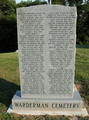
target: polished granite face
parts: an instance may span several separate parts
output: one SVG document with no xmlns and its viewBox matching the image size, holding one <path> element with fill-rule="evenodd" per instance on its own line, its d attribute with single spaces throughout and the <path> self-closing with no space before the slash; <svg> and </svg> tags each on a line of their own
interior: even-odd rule
<svg viewBox="0 0 89 120">
<path fill-rule="evenodd" d="M 31 98 L 50 99 L 69 98 L 73 98 L 73 94 L 74 74 L 75 56 L 76 36 L 76 9 L 75 7 L 71 7 L 58 5 L 39 5 L 37 6 L 32 6 L 24 8 L 17 8 L 17 17 L 18 37 L 19 58 L 20 77 L 21 89 L 21 97 L 24 98 Z"/>
</svg>

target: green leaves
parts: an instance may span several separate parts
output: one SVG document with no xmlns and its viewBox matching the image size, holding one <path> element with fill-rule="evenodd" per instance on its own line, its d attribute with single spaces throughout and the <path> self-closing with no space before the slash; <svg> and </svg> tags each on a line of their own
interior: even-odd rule
<svg viewBox="0 0 89 120">
<path fill-rule="evenodd" d="M 16 8 L 16 4 L 15 0 L 1 0 L 0 3 L 0 12 L 4 15 L 9 15 L 13 13 L 14 12 L 15 14 Z"/>
<path fill-rule="evenodd" d="M 89 44 L 89 4 L 83 4 L 85 5 L 81 5 L 77 6 L 78 15 L 77 18 L 77 44 L 82 44 L 80 43 L 85 44 Z"/>
<path fill-rule="evenodd" d="M 66 5 L 66 1 L 64 0 L 51 0 L 53 5 L 54 4 Z"/>
</svg>

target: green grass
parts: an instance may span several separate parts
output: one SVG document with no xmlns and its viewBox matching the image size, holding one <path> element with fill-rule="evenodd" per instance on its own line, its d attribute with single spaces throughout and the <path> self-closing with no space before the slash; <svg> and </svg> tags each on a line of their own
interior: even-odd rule
<svg viewBox="0 0 89 120">
<path fill-rule="evenodd" d="M 19 69 L 18 58 L 18 54 L 16 53 L 3 53 L 5 54 L 0 54 L 0 113 L 6 111 L 7 107 L 10 105 L 11 99 L 16 91 L 17 89 L 18 91 L 20 83 L 19 80 Z"/>
<path fill-rule="evenodd" d="M 75 72 L 75 83 L 77 84 L 81 84 L 83 88 L 82 89 L 82 97 L 83 97 L 87 100 L 89 101 L 89 49 L 85 48 L 77 48 L 76 57 Z"/>
<path fill-rule="evenodd" d="M 89 120 L 89 117 L 77 116 L 70 116 L 72 117 L 66 116 L 51 116 L 47 115 L 43 116 L 29 116 L 31 115 L 25 116 L 14 114 L 10 114 L 6 113 L 6 111 L 9 106 L 11 102 L 11 100 L 16 91 L 20 89 L 20 84 L 19 71 L 18 54 L 19 53 L 3 53 L 1 54 L 0 55 L 0 120 L 72 120 L 72 118 L 75 118 L 79 120 Z M 81 96 L 88 102 L 87 107 L 89 110 L 89 46 L 85 46 L 85 48 L 82 44 L 82 46 L 77 46 L 76 53 L 75 73 L 75 84 L 83 85 L 80 91 Z"/>
</svg>

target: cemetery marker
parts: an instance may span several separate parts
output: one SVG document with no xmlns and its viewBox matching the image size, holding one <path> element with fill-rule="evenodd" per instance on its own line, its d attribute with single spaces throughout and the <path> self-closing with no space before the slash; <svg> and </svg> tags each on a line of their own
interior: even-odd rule
<svg viewBox="0 0 89 120">
<path fill-rule="evenodd" d="M 42 114 L 61 114 L 61 111 L 64 111 L 63 115 L 69 111 L 70 114 L 76 114 L 80 112 L 80 114 L 84 114 L 85 110 L 84 112 L 82 105 L 83 103 L 78 91 L 74 91 L 74 80 L 75 60 L 76 38 L 76 18 L 77 16 L 75 7 L 71 7 L 59 5 L 39 5 L 37 6 L 33 6 L 22 8 L 17 8 L 17 22 L 18 38 L 19 58 L 20 80 L 21 91 L 17 91 L 12 100 L 12 105 L 13 111 L 15 111 L 19 110 L 21 114 L 23 110 L 25 115 L 28 109 L 28 114 L 37 114 L 35 113 Z M 50 4 L 51 4 L 51 0 L 50 0 Z M 77 113 L 75 112 L 78 111 Z"/>
</svg>

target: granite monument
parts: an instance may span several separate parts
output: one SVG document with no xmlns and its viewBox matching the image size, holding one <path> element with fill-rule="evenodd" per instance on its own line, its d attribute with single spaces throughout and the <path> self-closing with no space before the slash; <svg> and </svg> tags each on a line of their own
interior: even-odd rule
<svg viewBox="0 0 89 120">
<path fill-rule="evenodd" d="M 76 42 L 76 18 L 77 16 L 76 7 L 71 7 L 59 5 L 39 5 L 37 6 L 33 6 L 22 8 L 17 8 L 17 19 L 18 41 L 19 59 L 20 79 L 20 83 L 21 91 L 17 91 L 12 100 L 12 106 L 13 110 L 27 110 L 31 113 L 32 111 L 36 113 L 36 112 L 40 111 L 39 115 L 42 111 L 58 112 L 56 113 L 60 115 L 60 111 L 69 111 L 69 112 L 73 111 L 73 113 L 77 111 L 82 111 L 83 107 L 83 103 L 78 91 L 74 91 L 74 78 L 75 64 Z"/>
</svg>

